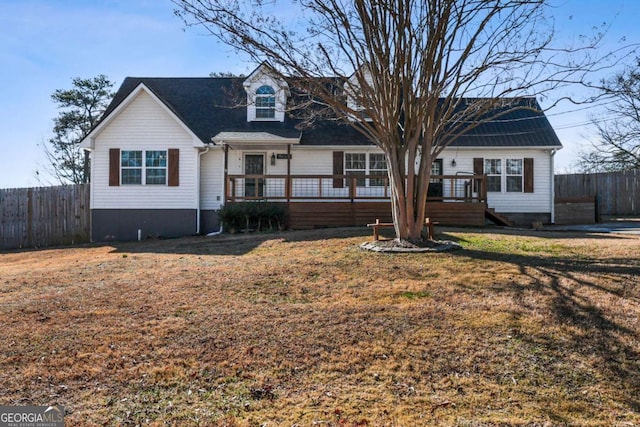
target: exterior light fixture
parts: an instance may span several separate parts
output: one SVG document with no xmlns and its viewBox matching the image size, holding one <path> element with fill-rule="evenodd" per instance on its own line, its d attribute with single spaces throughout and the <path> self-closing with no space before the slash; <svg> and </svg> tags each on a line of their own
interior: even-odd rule
<svg viewBox="0 0 640 427">
<path fill-rule="evenodd" d="M 275 153 L 272 153 L 271 160 L 271 164 L 273 167 L 276 163 L 276 157 Z"/>
<path fill-rule="evenodd" d="M 455 159 L 456 158 L 452 159 L 451 164 L 452 167 L 456 167 L 457 164 Z"/>
</svg>

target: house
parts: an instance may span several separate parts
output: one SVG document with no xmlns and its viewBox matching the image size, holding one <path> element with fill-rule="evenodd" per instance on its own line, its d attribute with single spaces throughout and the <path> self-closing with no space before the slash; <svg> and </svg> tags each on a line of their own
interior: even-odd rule
<svg viewBox="0 0 640 427">
<path fill-rule="evenodd" d="M 377 218 L 390 218 L 385 160 L 382 152 L 351 127 L 327 121 L 302 132 L 297 126 L 300 120 L 284 113 L 290 92 L 288 84 L 271 76 L 265 66 L 260 66 L 247 78 L 126 78 L 100 122 L 81 144 L 91 155 L 91 204 L 92 240 L 132 240 L 149 236 L 180 236 L 212 232 L 219 228 L 217 210 L 226 203 L 265 199 L 289 204 L 292 227 L 304 227 L 365 224 Z M 429 215 L 444 223 L 483 225 L 485 218 L 527 225 L 533 221 L 554 222 L 553 169 L 554 154 L 562 145 L 543 113 L 530 109 L 519 109 L 471 130 L 451 144 L 434 164 Z M 538 103 L 532 98 L 524 98 L 521 102 Z"/>
</svg>

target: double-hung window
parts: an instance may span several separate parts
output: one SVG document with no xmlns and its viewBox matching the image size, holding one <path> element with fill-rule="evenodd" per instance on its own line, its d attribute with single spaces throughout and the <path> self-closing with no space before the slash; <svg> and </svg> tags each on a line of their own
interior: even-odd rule
<svg viewBox="0 0 640 427">
<path fill-rule="evenodd" d="M 484 159 L 484 172 L 487 177 L 487 192 L 502 192 L 502 159 Z"/>
<path fill-rule="evenodd" d="M 359 176 L 363 177 L 356 180 L 356 185 L 360 187 L 365 187 L 365 177 L 367 169 L 366 153 L 345 153 L 345 175 L 350 176 Z"/>
<path fill-rule="evenodd" d="M 167 152 L 163 150 L 157 150 L 153 151 L 145 151 L 145 183 L 148 185 L 166 185 L 167 169 Z"/>
<path fill-rule="evenodd" d="M 506 192 L 523 192 L 523 159 L 506 159 Z"/>
<path fill-rule="evenodd" d="M 267 85 L 263 85 L 256 90 L 255 109 L 256 119 L 271 119 L 275 118 L 275 91 L 272 87 Z"/>
<path fill-rule="evenodd" d="M 143 151 L 125 150 L 121 151 L 121 182 L 123 185 L 134 184 L 142 184 L 143 163 L 142 160 Z"/>
<path fill-rule="evenodd" d="M 386 179 L 382 178 L 387 176 L 387 166 L 386 162 L 385 155 L 381 153 L 369 153 L 369 174 L 371 175 L 380 176 L 380 178 L 372 178 L 368 181 L 370 186 L 375 186 L 379 187 L 384 186 L 385 180 Z"/>
<path fill-rule="evenodd" d="M 167 150 L 150 150 L 146 151 L 140 150 L 122 150 L 121 155 L 121 181 L 122 185 L 140 185 L 143 183 L 146 185 L 167 185 Z"/>
</svg>

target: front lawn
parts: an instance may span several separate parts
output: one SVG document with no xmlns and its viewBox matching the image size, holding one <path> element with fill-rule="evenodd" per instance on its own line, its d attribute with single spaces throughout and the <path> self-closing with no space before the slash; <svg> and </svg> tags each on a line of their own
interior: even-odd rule
<svg viewBox="0 0 640 427">
<path fill-rule="evenodd" d="M 640 237 L 618 235 L 576 235 L 546 232 L 515 234 L 499 230 L 446 230 L 442 237 L 458 241 L 465 250 L 450 253 L 382 254 L 363 251 L 357 245 L 370 238 L 368 229 L 327 230 L 210 237 L 0 253 L 0 405 L 65 405 L 67 425 L 392 426 L 500 426 L 523 425 L 628 426 L 640 424 Z"/>
</svg>

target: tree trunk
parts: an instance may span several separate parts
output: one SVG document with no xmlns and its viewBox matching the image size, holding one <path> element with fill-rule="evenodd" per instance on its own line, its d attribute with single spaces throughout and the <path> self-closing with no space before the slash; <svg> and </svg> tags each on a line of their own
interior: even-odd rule
<svg viewBox="0 0 640 427">
<path fill-rule="evenodd" d="M 414 161 L 409 160 L 409 167 L 405 174 L 404 167 L 389 169 L 389 182 L 391 193 L 392 216 L 395 228 L 396 238 L 400 240 L 417 241 L 422 239 L 425 219 L 427 191 L 431 169 L 429 161 L 431 156 L 427 156 L 428 158 L 421 162 L 421 166 L 416 174 Z M 397 164 L 404 164 L 405 160 L 396 159 L 398 153 L 385 153 L 389 160 Z M 427 168 L 422 167 L 422 163 L 429 163 Z"/>
</svg>

